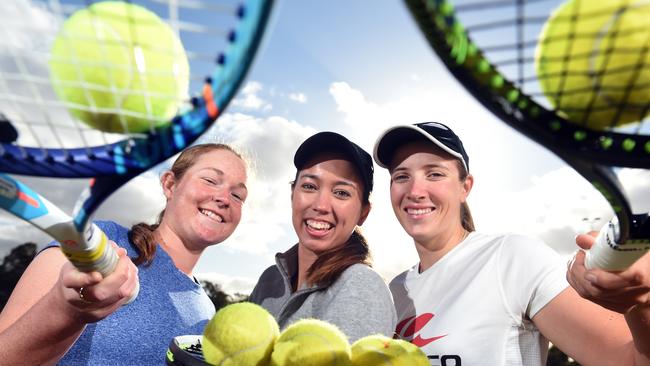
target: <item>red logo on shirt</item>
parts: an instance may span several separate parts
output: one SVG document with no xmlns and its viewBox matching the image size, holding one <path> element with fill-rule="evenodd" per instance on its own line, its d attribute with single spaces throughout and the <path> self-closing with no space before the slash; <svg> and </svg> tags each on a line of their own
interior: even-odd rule
<svg viewBox="0 0 650 366">
<path fill-rule="evenodd" d="M 410 340 L 410 342 L 419 347 L 423 347 L 434 341 L 446 336 L 446 334 L 444 335 L 427 338 L 423 338 L 418 334 L 429 322 L 435 315 L 431 313 L 425 313 L 417 316 L 408 317 L 397 324 L 396 329 L 396 336 L 400 338 Z"/>
</svg>

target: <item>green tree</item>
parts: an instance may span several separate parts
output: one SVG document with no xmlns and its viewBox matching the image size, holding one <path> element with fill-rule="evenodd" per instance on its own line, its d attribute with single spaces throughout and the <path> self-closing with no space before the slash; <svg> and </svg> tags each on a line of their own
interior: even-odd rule
<svg viewBox="0 0 650 366">
<path fill-rule="evenodd" d="M 4 306 L 18 281 L 29 264 L 37 254 L 37 246 L 33 243 L 26 243 L 13 248 L 11 251 L 4 259 L 0 268 L 0 309 L 4 308 Z"/>
<path fill-rule="evenodd" d="M 248 300 L 248 295 L 237 293 L 231 295 L 224 292 L 219 284 L 204 280 L 200 280 L 200 283 L 209 297 L 213 303 L 215 307 L 216 311 L 227 305 L 234 303 L 242 302 Z"/>
</svg>

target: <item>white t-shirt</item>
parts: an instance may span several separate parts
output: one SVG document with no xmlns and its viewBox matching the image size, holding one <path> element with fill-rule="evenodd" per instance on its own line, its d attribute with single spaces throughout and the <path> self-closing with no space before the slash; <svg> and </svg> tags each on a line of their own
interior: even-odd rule
<svg viewBox="0 0 650 366">
<path fill-rule="evenodd" d="M 397 335 L 421 347 L 435 366 L 486 365 L 504 366 L 519 365 L 532 366 L 545 365 L 548 346 L 548 342 L 539 332 L 530 319 L 551 300 L 568 286 L 565 276 L 566 267 L 556 252 L 539 240 L 524 236 L 512 234 L 495 236 L 473 232 L 461 243 L 423 273 L 418 273 L 418 265 L 394 278 L 390 285 L 398 316 Z"/>
</svg>

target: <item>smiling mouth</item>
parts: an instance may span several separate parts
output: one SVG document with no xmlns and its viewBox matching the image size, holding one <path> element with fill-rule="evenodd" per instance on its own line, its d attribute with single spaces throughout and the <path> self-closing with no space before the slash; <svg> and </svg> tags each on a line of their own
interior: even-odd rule
<svg viewBox="0 0 650 366">
<path fill-rule="evenodd" d="M 420 209 L 406 208 L 405 210 L 407 214 L 415 216 L 424 215 L 431 213 L 436 209 L 434 208 L 428 207 L 430 208 L 418 208 Z"/>
<path fill-rule="evenodd" d="M 308 227 L 313 230 L 320 231 L 326 231 L 332 228 L 333 225 L 329 223 L 324 221 L 312 220 L 306 220 L 305 222 Z"/>
<path fill-rule="evenodd" d="M 213 211 L 204 209 L 200 209 L 200 213 L 220 223 L 224 222 L 224 218 L 220 215 L 216 213 Z"/>
</svg>

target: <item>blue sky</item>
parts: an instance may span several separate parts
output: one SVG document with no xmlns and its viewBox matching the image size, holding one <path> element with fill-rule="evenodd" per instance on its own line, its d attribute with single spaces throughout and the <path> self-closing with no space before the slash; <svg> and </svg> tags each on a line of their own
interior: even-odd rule
<svg viewBox="0 0 650 366">
<path fill-rule="evenodd" d="M 380 132 L 392 125 L 425 121 L 441 121 L 452 127 L 463 140 L 470 157 L 470 169 L 475 178 L 475 186 L 469 200 L 479 230 L 489 232 L 516 231 L 539 236 L 565 256 L 572 252 L 574 234 L 592 227 L 584 218 L 608 218 L 611 214 L 605 202 L 588 183 L 553 155 L 500 122 L 472 98 L 450 75 L 430 49 L 400 0 L 330 0 L 326 1 L 278 0 L 263 45 L 243 87 L 224 115 L 203 141 L 223 141 L 239 147 L 252 158 L 255 173 L 250 183 L 251 191 L 240 226 L 229 240 L 207 250 L 196 269 L 197 275 L 218 280 L 230 291 L 248 291 L 265 268 L 273 263 L 274 254 L 289 248 L 296 240 L 292 230 L 288 184 L 295 172 L 292 165 L 293 152 L 304 139 L 318 131 L 330 130 L 344 134 L 369 151 Z M 363 228 L 374 254 L 375 268 L 388 280 L 417 261 L 412 243 L 395 220 L 388 198 L 388 173 L 377 167 L 375 192 L 372 197 L 373 209 Z M 96 217 L 113 219 L 127 226 L 142 220 L 152 221 L 163 205 L 158 183 L 159 169 L 145 174 L 121 189 L 97 212 Z M 0 254 L 14 243 L 29 240 L 44 242 L 45 238 L 7 216 L 0 216 Z M 72 203 L 62 185 L 52 181 L 28 180 L 36 188 L 47 185 L 50 198 L 70 211 Z M 644 182 L 635 175 L 630 175 L 631 182 Z M 85 181 L 65 184 L 83 187 Z M 640 183 L 630 189 L 635 193 Z"/>
</svg>

